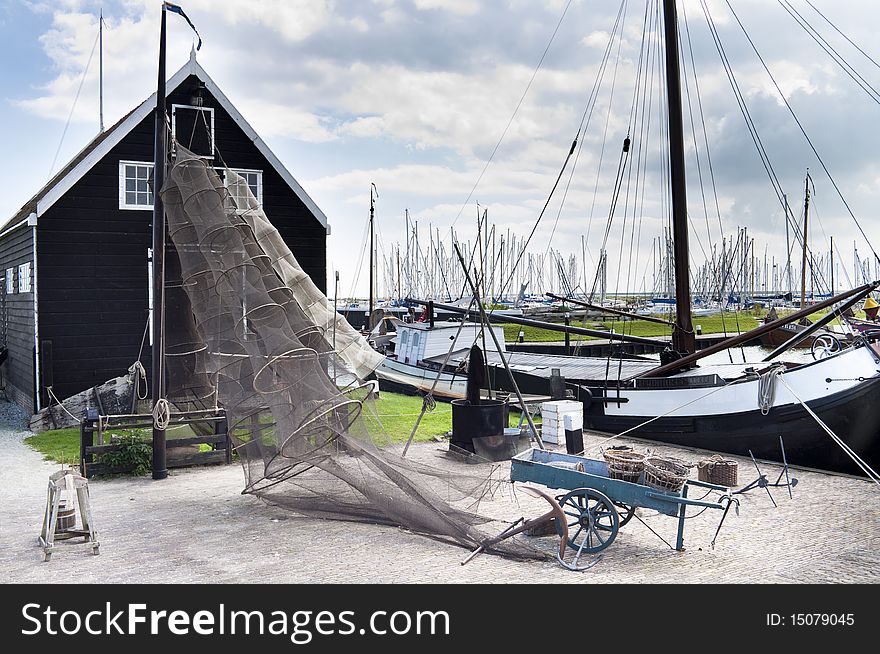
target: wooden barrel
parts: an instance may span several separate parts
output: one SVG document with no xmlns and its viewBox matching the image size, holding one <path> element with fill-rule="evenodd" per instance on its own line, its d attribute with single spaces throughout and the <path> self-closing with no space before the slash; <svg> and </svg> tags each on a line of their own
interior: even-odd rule
<svg viewBox="0 0 880 654">
<path fill-rule="evenodd" d="M 59 505 L 55 530 L 57 534 L 63 532 L 74 528 L 76 519 L 75 506 L 62 501 Z"/>
</svg>

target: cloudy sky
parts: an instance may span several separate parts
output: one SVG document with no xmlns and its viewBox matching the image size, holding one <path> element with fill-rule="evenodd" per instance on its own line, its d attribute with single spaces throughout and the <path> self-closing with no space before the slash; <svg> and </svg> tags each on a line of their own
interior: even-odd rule
<svg viewBox="0 0 880 654">
<path fill-rule="evenodd" d="M 478 203 L 501 232 L 526 237 L 539 216 L 581 125 L 583 132 L 529 249 L 537 255 L 553 250 L 586 258 L 588 279 L 604 242 L 609 253 L 609 290 L 652 286 L 652 250 L 668 217 L 662 162 L 662 88 L 657 59 L 656 0 L 251 0 L 244 2 L 181 0 L 204 39 L 199 61 L 330 218 L 329 265 L 342 276 L 340 294 L 366 291 L 366 269 L 356 270 L 368 213 L 371 181 L 377 185 L 381 257 L 403 240 L 406 208 L 426 236 L 429 224 L 447 241 L 453 228 L 461 239 L 473 238 Z M 706 6 L 779 185 L 800 217 L 805 171 L 810 168 L 815 187 L 811 248 L 821 255 L 833 235 L 840 260 L 852 272 L 853 244 L 866 257 L 871 251 L 729 8 L 735 11 L 869 239 L 880 249 L 877 209 L 880 141 L 880 51 L 874 38 L 880 19 L 879 3 L 853 0 L 722 0 L 707 0 Z M 59 168 L 96 134 L 98 127 L 97 54 L 93 54 L 100 8 L 105 16 L 105 123 L 110 124 L 154 91 L 160 0 L 0 0 L 2 180 L 0 215 L 7 220 Z M 758 257 L 785 258 L 785 222 L 778 198 L 747 128 L 708 27 L 701 0 L 682 0 L 681 24 L 689 102 L 685 100 L 693 267 L 740 226 L 749 228 Z M 169 74 L 185 63 L 194 39 L 183 19 L 169 16 Z M 610 229 L 608 222 L 625 137 L 633 139 Z M 788 12 L 796 12 L 851 68 L 838 65 Z M 865 52 L 861 54 L 819 12 Z"/>
</svg>

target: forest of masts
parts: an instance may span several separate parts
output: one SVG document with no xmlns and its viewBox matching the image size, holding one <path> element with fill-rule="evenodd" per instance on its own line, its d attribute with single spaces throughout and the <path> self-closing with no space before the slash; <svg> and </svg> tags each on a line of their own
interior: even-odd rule
<svg viewBox="0 0 880 654">
<path fill-rule="evenodd" d="M 537 298 L 548 292 L 569 297 L 584 298 L 599 304 L 626 298 L 632 300 L 671 299 L 675 296 L 671 233 L 653 239 L 650 259 L 644 262 L 635 286 L 625 288 L 615 280 L 616 271 L 609 269 L 607 251 L 589 252 L 585 237 L 581 237 L 580 252 L 565 254 L 551 247 L 536 252 L 526 247 L 527 239 L 489 223 L 485 212 L 479 224 L 477 238 L 462 241 L 431 225 L 424 229 L 406 213 L 406 242 L 393 244 L 389 251 L 376 251 L 376 299 L 397 302 L 410 298 L 453 301 L 466 296 L 467 282 L 453 244 L 457 244 L 478 284 L 480 293 L 487 303 L 514 302 Z M 746 228 L 738 228 L 735 235 L 723 238 L 700 264 L 692 254 L 690 266 L 693 301 L 698 304 L 741 305 L 756 300 L 783 300 L 788 293 L 796 303 L 800 298 L 802 281 L 802 249 L 793 238 L 788 245 L 788 256 L 781 259 L 757 245 Z M 823 249 L 813 245 L 806 258 L 805 293 L 807 301 L 880 278 L 880 263 L 870 257 L 862 258 L 854 242 L 850 256 L 843 257 L 832 237 Z"/>
</svg>

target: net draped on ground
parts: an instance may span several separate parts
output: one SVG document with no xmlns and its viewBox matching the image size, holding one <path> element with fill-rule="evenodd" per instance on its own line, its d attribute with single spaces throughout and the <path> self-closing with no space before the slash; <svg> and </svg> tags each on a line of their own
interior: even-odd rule
<svg viewBox="0 0 880 654">
<path fill-rule="evenodd" d="M 167 398 L 179 409 L 209 408 L 216 402 L 225 409 L 233 442 L 245 470 L 246 492 L 305 515 L 396 525 L 473 548 L 488 536 L 478 526 L 489 521 L 476 513 L 480 499 L 497 490 L 501 480 L 480 466 L 463 466 L 473 471 L 449 472 L 403 458 L 385 446 L 390 444 L 371 401 L 371 387 L 360 382 L 382 359 L 336 311 L 303 270 L 264 213 L 242 177 L 226 169 L 225 180 L 203 160 L 178 145 L 176 157 L 162 192 L 170 238 L 177 255 L 166 257 Z M 535 556 L 530 548 L 508 545 L 507 554 Z M 342 389 L 338 381 L 345 373 L 352 381 Z"/>
</svg>

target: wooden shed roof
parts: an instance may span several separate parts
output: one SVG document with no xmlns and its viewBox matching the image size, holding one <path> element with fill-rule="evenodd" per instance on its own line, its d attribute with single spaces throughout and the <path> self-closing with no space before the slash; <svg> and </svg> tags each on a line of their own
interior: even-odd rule
<svg viewBox="0 0 880 654">
<path fill-rule="evenodd" d="M 115 124 L 97 136 L 89 143 L 27 202 L 21 209 L 0 227 L 0 236 L 34 215 L 38 217 L 43 214 L 140 123 L 153 112 L 156 104 L 155 93 L 123 117 Z M 191 75 L 196 76 L 263 155 L 315 217 L 330 232 L 329 223 L 326 216 L 219 88 L 197 61 L 194 49 L 188 62 L 169 79 L 167 89 L 169 94 L 175 90 Z"/>
</svg>

